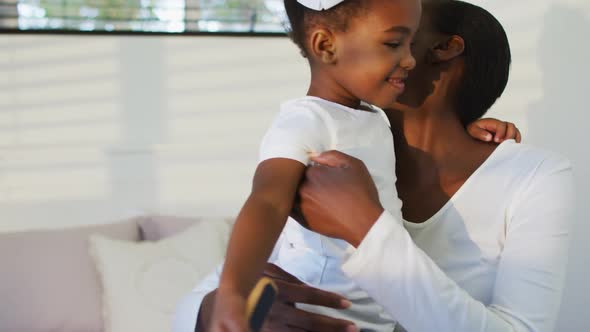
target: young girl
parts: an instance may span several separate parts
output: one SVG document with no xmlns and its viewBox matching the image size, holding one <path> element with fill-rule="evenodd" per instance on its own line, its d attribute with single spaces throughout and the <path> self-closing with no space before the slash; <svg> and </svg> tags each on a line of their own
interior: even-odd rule
<svg viewBox="0 0 590 332">
<path fill-rule="evenodd" d="M 303 281 L 317 287 L 342 294 L 353 303 L 344 311 L 314 308 L 305 309 L 354 321 L 360 329 L 392 332 L 395 322 L 363 291 L 346 278 L 340 269 L 340 261 L 353 249 L 349 244 L 310 232 L 288 217 L 292 210 L 297 188 L 311 155 L 328 150 L 339 150 L 364 161 L 378 187 L 379 196 L 384 207 L 401 218 L 401 203 L 397 196 L 395 185 L 393 139 L 387 122 L 380 108 L 390 108 L 404 89 L 404 80 L 416 64 L 410 50 L 411 41 L 418 26 L 421 14 L 421 0 L 351 0 L 341 1 L 285 0 L 285 7 L 291 24 L 291 37 L 309 62 L 311 70 L 311 81 L 307 96 L 286 102 L 261 143 L 260 162 L 254 176 L 252 191 L 238 217 L 232 233 L 221 278 L 211 326 L 211 331 L 248 331 L 245 315 L 245 300 L 262 271 L 277 240 L 284 228 L 285 246 L 279 249 L 278 265 Z"/>
</svg>

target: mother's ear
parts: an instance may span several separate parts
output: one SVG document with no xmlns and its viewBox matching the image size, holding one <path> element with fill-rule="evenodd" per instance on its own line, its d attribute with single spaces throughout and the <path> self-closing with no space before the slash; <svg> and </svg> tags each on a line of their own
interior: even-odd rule
<svg viewBox="0 0 590 332">
<path fill-rule="evenodd" d="M 462 55 L 465 49 L 465 43 L 462 37 L 456 35 L 452 35 L 440 43 L 436 44 L 431 51 L 432 58 L 434 63 L 446 62 L 454 59 Z"/>
</svg>

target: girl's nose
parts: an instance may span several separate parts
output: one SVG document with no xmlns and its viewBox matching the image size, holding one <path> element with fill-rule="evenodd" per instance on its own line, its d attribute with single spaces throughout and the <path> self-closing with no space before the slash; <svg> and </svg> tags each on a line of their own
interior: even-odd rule
<svg viewBox="0 0 590 332">
<path fill-rule="evenodd" d="M 400 63 L 400 66 L 405 69 L 409 71 L 415 68 L 416 64 L 416 60 L 410 50 L 408 50 L 406 54 Z"/>
</svg>

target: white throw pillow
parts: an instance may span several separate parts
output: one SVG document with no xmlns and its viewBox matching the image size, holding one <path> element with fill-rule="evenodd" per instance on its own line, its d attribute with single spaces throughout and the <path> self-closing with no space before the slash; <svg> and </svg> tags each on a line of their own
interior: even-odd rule
<svg viewBox="0 0 590 332">
<path fill-rule="evenodd" d="M 177 304 L 193 287 L 223 260 L 231 224 L 224 222 L 200 222 L 181 233 L 157 242 L 130 242 L 111 239 L 101 236 L 93 236 L 90 240 L 90 252 L 93 257 L 103 285 L 103 311 L 105 332 L 153 331 L 157 332 L 170 331 L 174 312 Z"/>
</svg>

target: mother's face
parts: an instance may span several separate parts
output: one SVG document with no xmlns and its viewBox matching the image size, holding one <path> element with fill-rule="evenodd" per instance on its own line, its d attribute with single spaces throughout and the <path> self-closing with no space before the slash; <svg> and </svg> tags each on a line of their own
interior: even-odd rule
<svg viewBox="0 0 590 332">
<path fill-rule="evenodd" d="M 412 53 L 416 61 L 416 65 L 414 69 L 410 71 L 407 79 L 405 92 L 398 98 L 398 103 L 413 107 L 419 107 L 424 101 L 434 90 L 434 83 L 439 77 L 436 70 L 433 70 L 432 61 L 432 50 L 441 36 L 435 32 L 431 22 L 430 14 L 425 10 L 423 14 L 419 28 L 415 36 L 412 48 Z"/>
</svg>

